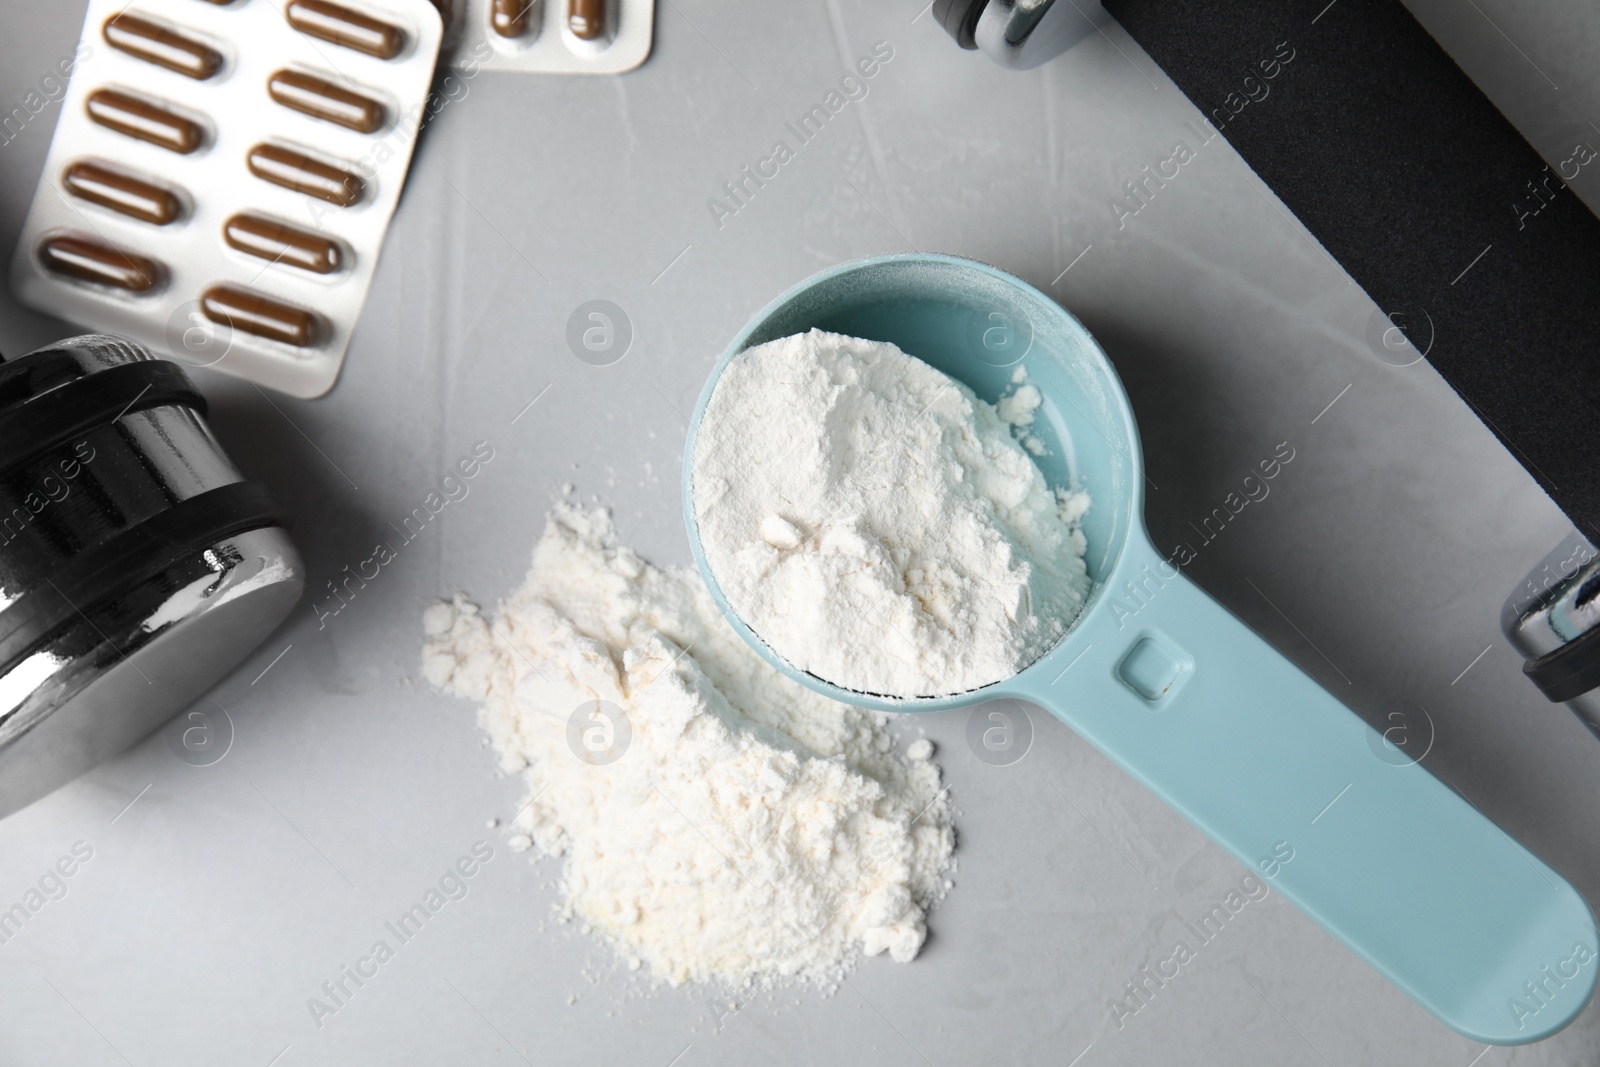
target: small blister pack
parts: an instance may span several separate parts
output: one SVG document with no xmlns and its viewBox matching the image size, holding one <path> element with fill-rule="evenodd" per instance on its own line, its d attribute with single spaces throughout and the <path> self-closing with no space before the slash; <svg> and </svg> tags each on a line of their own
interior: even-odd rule
<svg viewBox="0 0 1600 1067">
<path fill-rule="evenodd" d="M 499 71 L 572 74 L 616 74 L 638 67 L 648 56 L 653 40 L 654 0 L 440 0 L 448 28 L 448 62 L 454 67 Z"/>
<path fill-rule="evenodd" d="M 440 12 L 426 0 L 90 0 L 73 73 L 46 164 L 12 261 L 12 289 L 23 303 L 91 328 L 124 334 L 190 365 L 208 366 L 299 397 L 316 397 L 331 388 L 338 375 L 409 167 L 444 35 Z"/>
</svg>

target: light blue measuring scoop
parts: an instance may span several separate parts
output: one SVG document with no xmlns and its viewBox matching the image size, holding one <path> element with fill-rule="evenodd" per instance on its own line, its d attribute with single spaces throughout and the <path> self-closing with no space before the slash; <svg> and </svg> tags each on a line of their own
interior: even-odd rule
<svg viewBox="0 0 1600 1067">
<path fill-rule="evenodd" d="M 840 701 L 890 712 L 940 712 L 1001 698 L 1021 699 L 1050 711 L 1455 1031 L 1485 1043 L 1520 1044 L 1546 1037 L 1570 1022 L 1588 1002 L 1600 968 L 1591 911 L 1570 885 L 1422 767 L 1411 761 L 1162 558 L 1151 544 L 1142 513 L 1144 475 L 1137 428 L 1122 385 L 1104 353 L 1082 324 L 1038 290 L 996 268 L 953 257 L 915 253 L 846 263 L 801 283 L 764 309 L 730 345 L 703 390 L 688 433 L 683 498 L 693 555 L 718 605 L 756 652 L 797 682 Z M 786 664 L 732 611 L 706 561 L 694 519 L 692 484 L 696 432 L 722 371 L 736 354 L 754 345 L 814 328 L 896 344 L 993 401 L 1005 390 L 1019 361 L 1044 397 L 1035 428 L 1051 450 L 1039 463 L 1051 485 L 1084 487 L 1094 502 L 1084 522 L 1093 590 L 1077 623 L 1054 649 L 1013 678 L 971 692 L 925 699 L 886 700 L 843 689 Z"/>
</svg>

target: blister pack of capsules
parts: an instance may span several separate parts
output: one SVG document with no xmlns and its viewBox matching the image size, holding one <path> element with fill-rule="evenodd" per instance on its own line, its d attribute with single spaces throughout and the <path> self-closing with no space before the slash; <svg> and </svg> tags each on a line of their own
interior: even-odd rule
<svg viewBox="0 0 1600 1067">
<path fill-rule="evenodd" d="M 126 335 L 190 365 L 208 366 L 299 397 L 321 396 L 337 378 L 408 170 L 444 35 L 440 11 L 428 0 L 90 0 L 74 69 L 42 176 L 12 262 L 12 289 L 22 302 L 84 326 Z"/>
<path fill-rule="evenodd" d="M 440 0 L 451 42 L 448 63 L 459 68 L 565 74 L 616 74 L 638 67 L 649 55 L 653 38 L 654 0 Z"/>
</svg>

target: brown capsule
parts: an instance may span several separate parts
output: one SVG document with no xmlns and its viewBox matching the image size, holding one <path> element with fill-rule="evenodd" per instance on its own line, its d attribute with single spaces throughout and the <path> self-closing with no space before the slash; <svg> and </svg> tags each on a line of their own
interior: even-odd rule
<svg viewBox="0 0 1600 1067">
<path fill-rule="evenodd" d="M 601 39 L 606 33 L 606 0 L 569 0 L 567 25 L 572 34 L 581 40 L 590 41 Z"/>
<path fill-rule="evenodd" d="M 235 329 L 300 347 L 306 347 L 314 343 L 317 333 L 317 319 L 311 312 L 282 303 L 250 290 L 227 285 L 217 285 L 202 293 L 200 304 L 202 312 L 207 318 Z"/>
<path fill-rule="evenodd" d="M 139 16 L 122 13 L 107 20 L 103 27 L 103 36 L 112 47 L 165 68 L 198 80 L 205 80 L 216 74 L 223 64 L 223 55 L 207 45 Z"/>
<path fill-rule="evenodd" d="M 181 204 L 177 196 L 169 190 L 96 164 L 80 161 L 70 165 L 63 174 L 63 185 L 72 195 L 137 219 L 157 225 L 165 225 L 177 220 L 181 213 Z"/>
<path fill-rule="evenodd" d="M 538 0 L 492 0 L 490 12 L 491 27 L 500 36 L 508 38 L 516 38 L 524 36 L 528 32 L 531 14 Z"/>
<path fill-rule="evenodd" d="M 303 33 L 386 60 L 394 58 L 403 50 L 406 40 L 404 32 L 399 28 L 343 6 L 318 0 L 291 0 L 284 13 L 290 24 Z"/>
<path fill-rule="evenodd" d="M 46 239 L 38 248 L 39 261 L 52 272 L 134 293 L 145 293 L 155 288 L 162 272 L 154 261 L 116 248 L 100 242 L 65 236 Z"/>
<path fill-rule="evenodd" d="M 88 94 L 85 106 L 90 118 L 98 124 L 131 137 L 154 144 L 180 154 L 192 153 L 201 146 L 204 137 L 201 128 L 197 123 L 144 100 L 113 89 L 100 89 Z"/>
<path fill-rule="evenodd" d="M 269 95 L 279 104 L 308 115 L 363 133 L 371 133 L 381 128 L 386 120 L 385 107 L 379 102 L 322 78 L 305 72 L 285 69 L 272 74 L 268 82 Z"/>
<path fill-rule="evenodd" d="M 358 203 L 365 191 L 365 182 L 354 173 L 322 162 L 295 150 L 277 144 L 263 143 L 251 149 L 247 157 L 247 163 L 252 173 L 266 181 L 345 207 Z"/>
<path fill-rule="evenodd" d="M 342 261 L 339 246 L 329 238 L 255 215 L 239 214 L 228 219 L 223 229 L 226 242 L 235 249 L 272 262 L 281 263 L 318 274 L 330 274 L 339 269 Z"/>
</svg>

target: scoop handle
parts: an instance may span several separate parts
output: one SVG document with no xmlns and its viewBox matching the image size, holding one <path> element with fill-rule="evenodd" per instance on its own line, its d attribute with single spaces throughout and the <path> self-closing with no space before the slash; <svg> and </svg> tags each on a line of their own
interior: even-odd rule
<svg viewBox="0 0 1600 1067">
<path fill-rule="evenodd" d="M 1474 1041 L 1516 1045 L 1544 1038 L 1570 1022 L 1587 1003 L 1600 970 L 1596 929 L 1589 908 L 1568 883 L 1416 762 L 1421 722 L 1413 724 L 1412 737 L 1383 737 L 1135 536 L 1104 586 L 1103 597 L 1064 644 L 1015 680 L 1006 692 L 1052 712 L 1447 1025 Z"/>
</svg>

